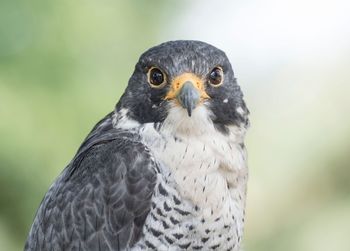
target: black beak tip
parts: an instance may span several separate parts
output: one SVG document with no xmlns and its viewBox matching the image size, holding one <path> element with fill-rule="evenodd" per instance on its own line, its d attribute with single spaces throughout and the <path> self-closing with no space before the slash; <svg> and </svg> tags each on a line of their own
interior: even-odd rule
<svg viewBox="0 0 350 251">
<path fill-rule="evenodd" d="M 191 117 L 192 113 L 192 110 L 189 106 L 187 109 L 188 116 Z"/>
</svg>

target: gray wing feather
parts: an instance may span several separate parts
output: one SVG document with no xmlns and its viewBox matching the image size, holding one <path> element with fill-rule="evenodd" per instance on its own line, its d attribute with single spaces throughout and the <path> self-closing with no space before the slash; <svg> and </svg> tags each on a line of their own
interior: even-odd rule
<svg viewBox="0 0 350 251">
<path fill-rule="evenodd" d="M 136 140 L 134 136 L 114 129 L 110 126 L 110 116 L 99 123 L 90 134 L 81 147 L 76 156 L 51 187 L 45 196 L 38 210 L 25 246 L 25 251 L 34 250 L 125 250 L 134 245 L 141 238 L 143 225 L 150 210 L 151 199 L 156 182 L 156 166 L 145 146 Z"/>
</svg>

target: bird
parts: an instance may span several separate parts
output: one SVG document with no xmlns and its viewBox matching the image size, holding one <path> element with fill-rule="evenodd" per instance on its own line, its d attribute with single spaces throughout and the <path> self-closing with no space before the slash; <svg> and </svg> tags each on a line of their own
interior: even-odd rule
<svg viewBox="0 0 350 251">
<path fill-rule="evenodd" d="M 247 152 L 244 141 L 249 124 L 249 111 L 229 60 L 225 52 L 205 42 L 193 40 L 176 40 L 164 42 L 145 51 L 140 57 L 120 99 L 110 113 L 97 123 L 85 139 L 72 159 L 48 190 L 36 213 L 24 247 L 24 251 L 41 250 L 174 250 L 242 250 L 248 175 Z"/>
</svg>

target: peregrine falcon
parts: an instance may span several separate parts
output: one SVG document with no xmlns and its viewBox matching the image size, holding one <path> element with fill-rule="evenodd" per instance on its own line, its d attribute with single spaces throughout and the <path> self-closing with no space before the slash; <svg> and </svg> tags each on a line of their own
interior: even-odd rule
<svg viewBox="0 0 350 251">
<path fill-rule="evenodd" d="M 247 178 L 248 174 L 244 137 L 249 124 L 247 108 L 230 63 L 224 52 L 204 42 L 182 40 L 166 42 L 150 49 L 141 55 L 124 93 L 113 111 L 99 122 L 86 138 L 72 160 L 52 185 L 42 201 L 34 220 L 24 250 L 133 250 L 241 250 L 244 222 Z"/>
</svg>

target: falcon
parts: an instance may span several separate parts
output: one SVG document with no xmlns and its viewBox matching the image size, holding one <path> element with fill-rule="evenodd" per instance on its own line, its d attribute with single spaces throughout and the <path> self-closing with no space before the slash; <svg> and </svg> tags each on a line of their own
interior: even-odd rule
<svg viewBox="0 0 350 251">
<path fill-rule="evenodd" d="M 97 123 L 80 147 L 75 156 L 49 189 L 39 207 L 26 242 L 24 250 L 164 250 L 241 250 L 244 222 L 247 178 L 248 174 L 244 137 L 249 124 L 247 108 L 230 63 L 224 52 L 204 42 L 182 40 L 166 42 L 150 49 L 141 55 L 124 93 L 113 111 Z"/>
</svg>

